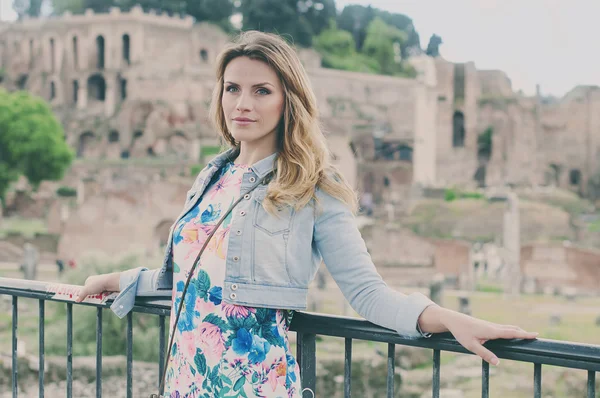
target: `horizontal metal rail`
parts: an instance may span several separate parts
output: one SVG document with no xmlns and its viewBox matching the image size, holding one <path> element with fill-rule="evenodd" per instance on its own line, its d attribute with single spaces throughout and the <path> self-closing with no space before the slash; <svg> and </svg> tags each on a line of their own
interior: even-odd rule
<svg viewBox="0 0 600 398">
<path fill-rule="evenodd" d="M 394 397 L 395 345 L 401 345 L 425 348 L 433 350 L 432 397 L 440 397 L 440 351 L 471 354 L 448 333 L 437 334 L 428 339 L 422 338 L 408 338 L 398 335 L 395 331 L 380 327 L 362 319 L 298 312 L 294 315 L 290 330 L 297 332 L 297 360 L 300 366 L 302 386 L 305 391 L 304 396 L 311 396 L 308 391 L 316 391 L 316 335 L 344 338 L 345 345 L 344 380 L 344 397 L 351 397 L 352 344 L 354 339 L 388 343 L 387 368 L 387 397 Z M 12 379 L 13 397 L 17 398 L 17 354 L 18 304 L 19 297 L 39 300 L 39 359 L 40 363 L 39 382 L 39 396 L 44 397 L 44 331 L 45 301 L 56 301 L 67 302 L 67 397 L 72 398 L 72 312 L 73 305 L 85 305 L 97 307 L 96 338 L 96 397 L 102 397 L 102 322 L 103 310 L 111 305 L 111 301 L 100 303 L 78 303 L 60 298 L 50 291 L 48 283 L 6 278 L 0 278 L 0 295 L 12 296 Z M 594 345 L 543 339 L 530 340 L 494 340 L 484 344 L 499 358 L 533 363 L 534 397 L 542 397 L 542 365 L 550 365 L 587 370 L 587 398 L 595 398 L 595 373 L 600 370 L 600 346 Z M 160 351 L 158 380 L 164 362 L 166 317 L 170 314 L 171 302 L 162 298 L 139 297 L 136 301 L 133 312 L 158 315 L 160 334 L 159 342 Z M 133 396 L 132 380 L 133 362 L 132 346 L 133 342 L 132 313 L 127 316 L 127 340 L 126 347 L 127 369 L 126 374 L 128 398 Z M 489 397 L 489 365 L 482 361 L 482 397 Z"/>
</svg>

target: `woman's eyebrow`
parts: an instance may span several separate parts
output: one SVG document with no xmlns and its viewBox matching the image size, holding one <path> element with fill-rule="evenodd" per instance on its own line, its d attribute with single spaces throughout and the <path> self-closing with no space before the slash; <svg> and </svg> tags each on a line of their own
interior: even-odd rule
<svg viewBox="0 0 600 398">
<path fill-rule="evenodd" d="M 258 83 L 253 85 L 252 87 L 255 87 L 269 85 L 275 87 L 272 83 L 266 82 L 261 82 L 263 83 Z M 223 83 L 229 84 L 233 84 L 238 85 L 237 83 L 230 81 L 226 81 Z"/>
</svg>

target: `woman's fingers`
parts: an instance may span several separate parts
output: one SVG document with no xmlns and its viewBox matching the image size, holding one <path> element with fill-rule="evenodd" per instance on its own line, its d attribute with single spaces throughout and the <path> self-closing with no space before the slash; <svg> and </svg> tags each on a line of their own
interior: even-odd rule
<svg viewBox="0 0 600 398">
<path fill-rule="evenodd" d="M 484 360 L 489 363 L 495 366 L 499 365 L 499 359 L 493 353 L 478 342 L 475 341 L 466 348 L 470 351 L 479 356 Z"/>
<path fill-rule="evenodd" d="M 80 291 L 78 296 L 75 301 L 78 302 L 82 302 L 87 296 L 85 285 Z"/>
<path fill-rule="evenodd" d="M 505 339 L 534 339 L 540 334 L 536 332 L 528 332 L 519 328 L 514 329 L 500 328 L 496 330 L 496 338 Z"/>
</svg>

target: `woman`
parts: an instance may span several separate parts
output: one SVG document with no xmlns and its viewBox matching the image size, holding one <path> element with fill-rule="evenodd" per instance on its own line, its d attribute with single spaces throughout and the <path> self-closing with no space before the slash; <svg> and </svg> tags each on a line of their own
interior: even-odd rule
<svg viewBox="0 0 600 398">
<path fill-rule="evenodd" d="M 180 317 L 177 323 L 167 369 L 165 396 L 192 397 L 216 396 L 227 391 L 249 397 L 301 397 L 298 367 L 289 348 L 287 333 L 293 310 L 305 309 L 308 288 L 322 260 L 355 310 L 369 321 L 412 337 L 428 336 L 432 333 L 450 331 L 463 346 L 495 365 L 499 360 L 482 345 L 486 340 L 500 338 L 535 338 L 537 333 L 528 333 L 517 327 L 493 324 L 439 307 L 420 293 L 404 295 L 388 288 L 376 271 L 353 218 L 356 207 L 356 195 L 329 161 L 330 155 L 318 121 L 317 103 L 308 78 L 294 50 L 278 36 L 256 32 L 246 32 L 222 52 L 217 63 L 217 78 L 211 110 L 217 129 L 231 148 L 220 155 L 199 174 L 188 195 L 182 212 L 173 226 L 162 268 L 151 271 L 143 268 L 88 278 L 78 298 L 104 291 L 121 291 L 111 307 L 120 318 L 130 311 L 137 295 L 170 294 L 173 302 L 171 325 L 173 329 L 183 290 L 196 256 L 210 233 L 215 229 L 190 280 Z M 218 221 L 241 195 L 241 200 L 219 226 Z"/>
</svg>

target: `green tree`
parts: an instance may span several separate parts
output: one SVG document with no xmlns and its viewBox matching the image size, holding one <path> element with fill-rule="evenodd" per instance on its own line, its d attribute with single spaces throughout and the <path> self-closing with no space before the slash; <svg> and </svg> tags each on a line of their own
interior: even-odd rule
<svg viewBox="0 0 600 398">
<path fill-rule="evenodd" d="M 337 15 L 335 0 L 331 0 L 311 1 L 307 0 L 298 2 L 300 6 L 298 12 L 304 16 L 310 25 L 314 35 L 318 35 L 324 30 L 329 28 L 330 20 L 335 20 Z"/>
<path fill-rule="evenodd" d="M 357 50 L 361 49 L 365 40 L 367 27 L 371 21 L 375 18 L 377 9 L 370 6 L 365 7 L 360 5 L 349 5 L 344 8 L 338 17 L 337 20 L 338 27 L 349 32 L 353 35 L 356 45 Z"/>
<path fill-rule="evenodd" d="M 69 166 L 73 158 L 73 153 L 65 141 L 63 128 L 53 114 L 49 106 L 41 98 L 33 96 L 23 91 L 11 93 L 0 89 L 0 198 L 4 202 L 5 194 L 10 184 L 23 174 L 36 189 L 43 180 L 58 180 L 62 178 L 65 171 Z"/>
<path fill-rule="evenodd" d="M 314 48 L 322 55 L 322 66 L 330 68 L 360 72 L 377 73 L 379 69 L 377 62 L 364 56 L 356 51 L 355 47 L 355 43 L 351 33 L 337 28 L 335 21 L 332 20 L 329 28 L 321 32 L 321 34 L 315 37 L 313 41 Z"/>
<path fill-rule="evenodd" d="M 305 4 L 308 2 L 292 0 L 244 0 L 241 5 L 241 12 L 243 16 L 243 30 L 259 30 L 265 32 L 272 32 L 280 34 L 285 38 L 298 45 L 306 47 L 311 46 L 314 33 L 311 23 L 308 16 L 308 11 L 316 5 L 310 2 L 310 7 Z"/>
<path fill-rule="evenodd" d="M 380 18 L 387 24 L 396 28 L 406 33 L 406 37 L 401 46 L 401 53 L 403 60 L 407 57 L 410 50 L 413 49 L 420 52 L 421 51 L 419 35 L 415 29 L 412 19 L 404 14 L 394 13 L 390 13 L 386 11 L 377 10 L 376 14 Z"/>
<path fill-rule="evenodd" d="M 433 57 L 438 57 L 440 54 L 439 50 L 439 46 L 443 43 L 441 37 L 435 34 L 433 34 L 430 39 L 426 50 L 426 54 Z"/>
<path fill-rule="evenodd" d="M 22 19 L 26 15 L 30 17 L 40 17 L 42 4 L 45 0 L 13 0 L 13 8 L 17 14 L 19 19 Z"/>
<path fill-rule="evenodd" d="M 406 41 L 407 34 L 400 30 L 385 23 L 381 18 L 377 17 L 368 25 L 367 34 L 363 46 L 363 53 L 368 56 L 374 58 L 379 64 L 381 73 L 391 75 L 398 74 L 402 69 L 400 49 L 402 43 Z"/>
<path fill-rule="evenodd" d="M 74 14 L 80 14 L 84 12 L 86 4 L 86 0 L 52 0 L 52 7 L 54 15 L 62 15 L 64 12 L 69 11 Z"/>
<path fill-rule="evenodd" d="M 229 19 L 234 12 L 234 3 L 230 0 L 187 0 L 185 3 L 185 13 L 194 17 L 198 21 L 207 21 L 215 23 L 227 31 L 231 31 L 232 29 Z"/>
<path fill-rule="evenodd" d="M 403 14 L 396 13 L 392 13 L 368 6 L 354 5 L 345 6 L 337 19 L 338 25 L 340 28 L 352 33 L 357 46 L 357 50 L 362 50 L 367 34 L 367 31 L 370 24 L 375 18 L 379 18 L 389 25 L 394 27 L 407 34 L 406 38 L 401 44 L 401 55 L 404 60 L 407 57 L 411 49 L 415 49 L 420 52 L 420 40 L 419 35 L 415 29 L 412 19 Z"/>
</svg>

